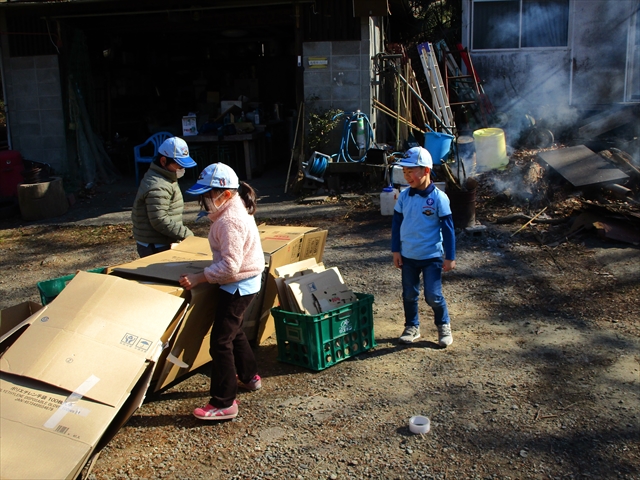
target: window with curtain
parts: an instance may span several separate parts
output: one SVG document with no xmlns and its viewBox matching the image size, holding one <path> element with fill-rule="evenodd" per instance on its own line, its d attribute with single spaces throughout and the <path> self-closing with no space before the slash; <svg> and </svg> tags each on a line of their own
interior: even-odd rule
<svg viewBox="0 0 640 480">
<path fill-rule="evenodd" d="M 472 49 L 507 49 L 553 47 L 568 46 L 569 0 L 473 0 Z"/>
</svg>

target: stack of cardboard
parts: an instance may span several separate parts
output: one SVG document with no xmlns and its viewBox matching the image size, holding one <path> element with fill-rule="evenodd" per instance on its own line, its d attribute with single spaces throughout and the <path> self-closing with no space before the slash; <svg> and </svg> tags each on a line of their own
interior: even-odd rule
<svg viewBox="0 0 640 480">
<path fill-rule="evenodd" d="M 75 478 L 91 455 L 104 446 L 142 403 L 163 346 L 170 338 L 185 314 L 185 299 L 161 292 L 108 275 L 80 272 L 51 304 L 39 310 L 7 332 L 0 340 L 0 348 L 10 345 L 0 358 L 0 422 L 1 478 Z"/>
<path fill-rule="evenodd" d="M 332 310 L 342 305 L 350 304 L 357 300 L 356 295 L 346 285 L 337 267 L 326 269 L 322 263 L 317 263 L 313 258 L 275 269 L 275 278 L 280 300 L 280 307 L 288 311 L 310 315 L 314 315 Z"/>
<path fill-rule="evenodd" d="M 207 238 L 190 237 L 171 250 L 108 269 L 108 274 L 79 272 L 52 302 L 44 307 L 29 301 L 2 311 L 0 319 L 0 451 L 0 478 L 75 478 L 84 466 L 115 434 L 142 403 L 147 392 L 163 389 L 210 360 L 209 339 L 217 302 L 218 285 L 203 284 L 187 292 L 178 285 L 180 274 L 201 271 L 212 262 Z M 328 231 L 309 227 L 277 227 L 261 225 L 259 229 L 265 258 L 265 267 L 262 289 L 245 317 L 245 333 L 259 344 L 275 332 L 271 308 L 280 303 L 274 281 L 275 269 L 305 259 L 321 262 Z M 38 462 L 33 462 L 33 452 L 37 452 Z"/>
</svg>

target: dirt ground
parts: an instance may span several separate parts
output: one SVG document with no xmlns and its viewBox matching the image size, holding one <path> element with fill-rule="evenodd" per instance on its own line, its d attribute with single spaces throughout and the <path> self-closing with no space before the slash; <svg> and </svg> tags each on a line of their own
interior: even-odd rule
<svg viewBox="0 0 640 480">
<path fill-rule="evenodd" d="M 536 214 L 541 204 L 524 203 L 492 193 L 482 178 L 476 201 L 476 218 L 487 229 L 457 234 L 457 269 L 444 275 L 444 289 L 452 319 L 454 345 L 439 349 L 434 324 L 426 305 L 421 305 L 422 337 L 412 345 L 397 344 L 403 325 L 399 272 L 392 265 L 390 251 L 390 217 L 383 217 L 371 201 L 337 201 L 342 207 L 334 217 L 314 218 L 311 206 L 308 217 L 286 223 L 310 225 L 329 229 L 324 265 L 337 267 L 353 291 L 374 294 L 375 348 L 317 373 L 278 361 L 275 338 L 255 348 L 264 387 L 258 392 L 239 394 L 240 415 L 233 421 L 205 424 L 190 413 L 208 400 L 207 367 L 160 395 L 150 397 L 98 457 L 88 477 L 94 479 L 245 479 L 254 478 L 287 479 L 517 479 L 640 478 L 640 248 L 631 244 L 600 239 L 594 230 L 571 231 L 572 222 L 584 199 L 576 194 L 557 196 L 540 218 L 559 222 L 534 223 L 517 232 L 526 222 L 498 223 L 499 219 L 514 213 Z M 93 227 L 53 226 L 12 226 L 0 230 L 1 259 L 0 300 L 2 308 L 27 300 L 39 301 L 36 283 L 82 269 L 119 264 L 137 258 L 128 224 Z M 431 432 L 414 436 L 408 429 L 409 417 L 423 414 L 431 419 Z M 207 224 L 193 224 L 196 235 L 205 236 Z"/>
</svg>

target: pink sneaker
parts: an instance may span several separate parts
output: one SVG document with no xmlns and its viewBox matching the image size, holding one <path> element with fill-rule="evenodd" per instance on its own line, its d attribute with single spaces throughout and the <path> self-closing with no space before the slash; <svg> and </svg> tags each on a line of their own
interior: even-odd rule
<svg viewBox="0 0 640 480">
<path fill-rule="evenodd" d="M 231 407 L 223 408 L 216 408 L 209 404 L 202 408 L 197 408 L 193 411 L 194 417 L 204 420 L 222 420 L 231 419 L 236 417 L 238 413 L 238 405 L 235 399 Z"/>
<path fill-rule="evenodd" d="M 249 382 L 245 384 L 238 379 L 238 387 L 242 389 L 250 391 L 254 391 L 258 390 L 262 387 L 261 382 L 261 378 L 259 375 L 255 375 Z"/>
</svg>

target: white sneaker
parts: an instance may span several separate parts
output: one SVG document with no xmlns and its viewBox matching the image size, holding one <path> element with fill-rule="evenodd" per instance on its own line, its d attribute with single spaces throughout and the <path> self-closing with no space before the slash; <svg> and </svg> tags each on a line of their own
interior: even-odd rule
<svg viewBox="0 0 640 480">
<path fill-rule="evenodd" d="M 418 326 L 409 326 L 404 329 L 403 334 L 399 337 L 400 342 L 405 343 L 411 343 L 420 337 L 420 332 Z"/>
<path fill-rule="evenodd" d="M 446 347 L 452 344 L 453 340 L 452 335 L 450 324 L 445 324 L 437 326 L 439 338 L 438 342 L 441 347 Z"/>
</svg>

